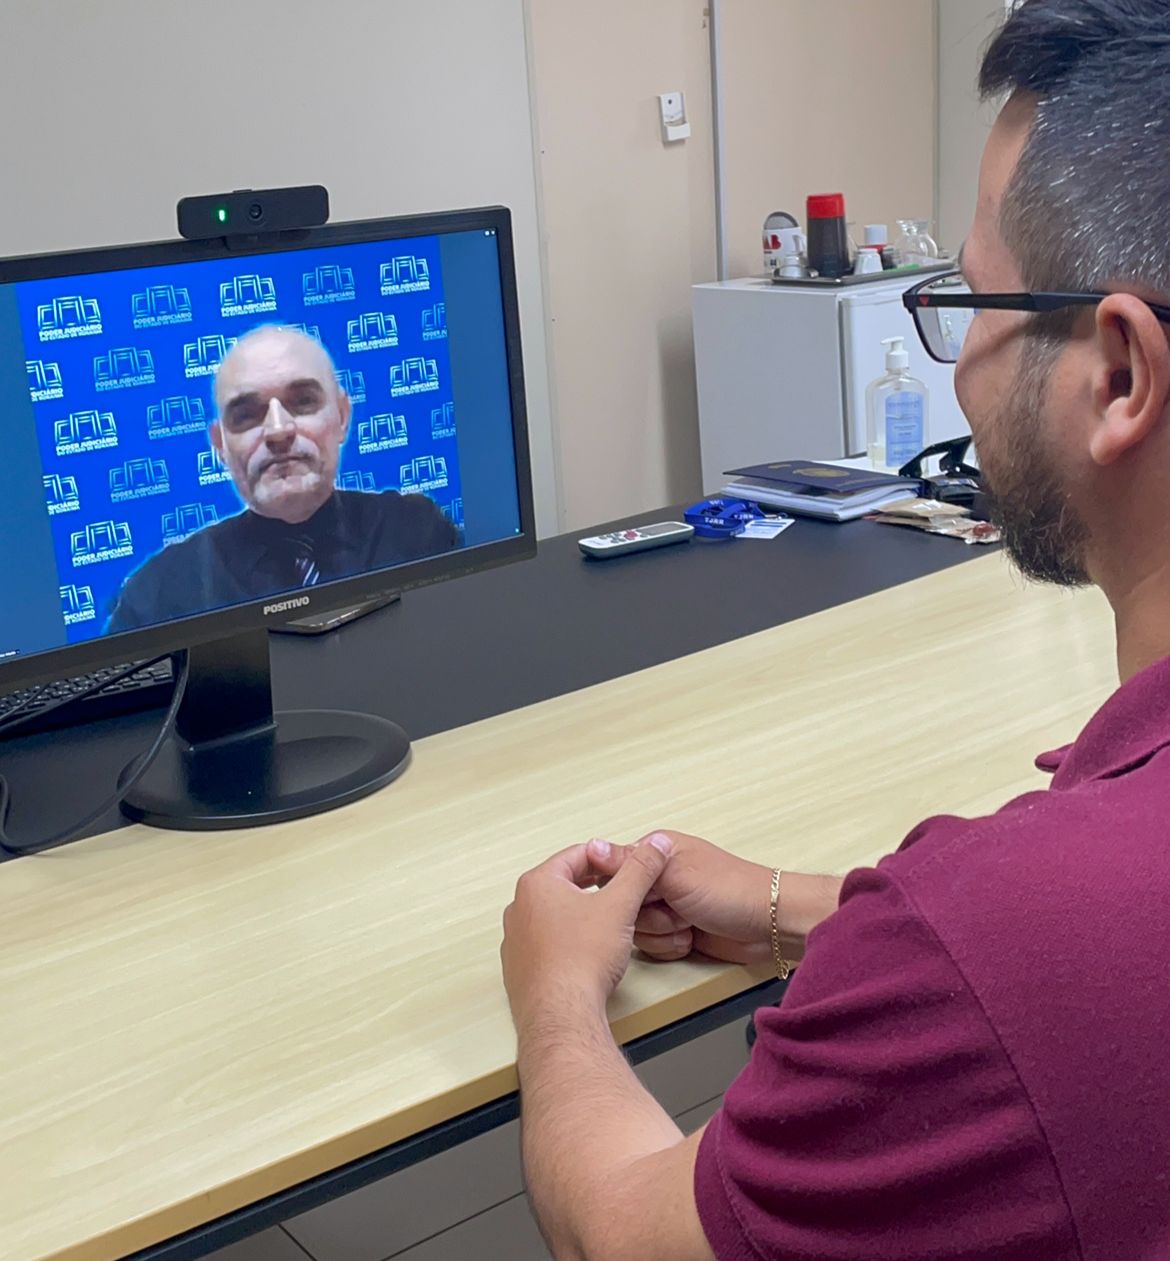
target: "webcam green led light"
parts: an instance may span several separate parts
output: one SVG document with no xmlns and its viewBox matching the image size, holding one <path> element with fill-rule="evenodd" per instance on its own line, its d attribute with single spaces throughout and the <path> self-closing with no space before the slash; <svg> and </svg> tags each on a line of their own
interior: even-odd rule
<svg viewBox="0 0 1170 1261">
<path fill-rule="evenodd" d="M 251 236 L 262 233 L 268 237 L 291 232 L 301 232 L 327 224 L 329 217 L 328 191 L 321 184 L 278 189 L 242 189 L 184 198 L 179 201 L 177 211 L 179 234 L 187 240 L 213 240 L 236 236 Z"/>
</svg>

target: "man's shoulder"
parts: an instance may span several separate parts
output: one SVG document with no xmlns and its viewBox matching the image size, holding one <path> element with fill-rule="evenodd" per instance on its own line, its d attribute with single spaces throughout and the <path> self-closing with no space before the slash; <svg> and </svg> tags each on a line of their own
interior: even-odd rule
<svg viewBox="0 0 1170 1261">
<path fill-rule="evenodd" d="M 913 830 L 898 851 L 880 864 L 906 888 L 922 891 L 953 889 L 952 874 L 958 869 L 989 877 L 996 872 L 1024 881 L 1041 880 L 1046 890 L 1063 880 L 1077 880 L 1086 867 L 1099 867 L 1105 855 L 1129 862 L 1145 851 L 1164 851 L 1161 837 L 1151 826 L 1151 793 L 1130 775 L 1096 781 L 1069 791 L 1042 788 L 1019 796 L 994 813 L 972 818 L 944 815 L 928 818 Z M 1170 751 L 1157 756 L 1152 774 L 1161 784 L 1161 808 L 1156 812 L 1170 811 Z"/>
<path fill-rule="evenodd" d="M 165 546 L 145 560 L 130 576 L 129 581 L 140 580 L 146 576 L 153 581 L 161 574 L 178 573 L 186 568 L 206 546 L 206 541 L 199 537 L 206 532 L 202 530 L 180 541 Z"/>
<path fill-rule="evenodd" d="M 1025 794 L 994 814 L 970 820 L 941 815 L 921 823 L 898 852 L 882 860 L 877 869 L 902 890 L 909 904 L 965 973 L 999 987 L 1011 978 L 1017 987 L 1033 987 L 1041 976 L 1051 985 L 1067 960 L 1082 961 L 1069 976 L 1074 989 L 1091 953 L 1108 942 L 1111 957 L 1142 957 L 1154 966 L 1170 968 L 1170 939 L 1154 909 L 1170 899 L 1170 865 L 1165 861 L 1164 818 L 1170 807 L 1170 753 L 1163 752 L 1139 773 L 1165 785 L 1158 796 L 1126 776 L 1092 782 L 1071 791 L 1050 790 Z"/>
<path fill-rule="evenodd" d="M 204 557 L 217 546 L 235 533 L 244 514 L 240 513 L 201 528 L 179 541 L 168 544 L 145 561 L 135 572 L 134 576 L 149 571 L 153 577 L 161 572 L 181 572 Z"/>
<path fill-rule="evenodd" d="M 146 558 L 126 576 L 116 597 L 107 629 L 114 631 L 131 629 L 203 611 L 209 605 L 208 581 L 218 570 L 217 562 L 224 555 L 224 544 L 230 540 L 238 526 L 238 517 L 231 517 L 200 529 L 180 541 L 169 544 Z"/>
<path fill-rule="evenodd" d="M 403 494 L 393 488 L 381 491 L 337 491 L 343 512 L 397 520 L 409 520 L 413 518 L 443 516 L 440 508 L 424 494 Z"/>
<path fill-rule="evenodd" d="M 457 547 L 460 539 L 459 532 L 436 503 L 425 494 L 402 494 L 394 489 L 380 492 L 340 492 L 340 519 L 345 530 L 359 532 L 366 540 L 370 549 L 368 558 L 371 563 L 397 563 L 439 554 Z"/>
</svg>

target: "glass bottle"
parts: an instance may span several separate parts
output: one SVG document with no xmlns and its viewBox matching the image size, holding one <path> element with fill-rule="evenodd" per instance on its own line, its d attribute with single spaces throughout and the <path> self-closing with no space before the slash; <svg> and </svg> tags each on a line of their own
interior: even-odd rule
<svg viewBox="0 0 1170 1261">
<path fill-rule="evenodd" d="M 930 221 L 923 219 L 901 219 L 897 221 L 901 234 L 895 243 L 894 247 L 900 266 L 922 266 L 939 259 L 939 248 L 929 233 Z"/>
</svg>

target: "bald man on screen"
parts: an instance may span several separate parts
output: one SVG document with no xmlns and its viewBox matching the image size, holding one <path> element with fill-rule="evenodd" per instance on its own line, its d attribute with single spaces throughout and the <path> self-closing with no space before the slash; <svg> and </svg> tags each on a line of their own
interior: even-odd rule
<svg viewBox="0 0 1170 1261">
<path fill-rule="evenodd" d="M 324 346 L 296 329 L 267 324 L 243 336 L 223 360 L 214 383 L 217 418 L 210 427 L 210 438 L 245 506 L 244 512 L 207 526 L 149 558 L 123 584 L 106 629 L 111 633 L 147 626 L 445 552 L 459 545 L 459 532 L 427 496 L 335 490 L 341 449 L 348 436 L 353 408 Z"/>
</svg>

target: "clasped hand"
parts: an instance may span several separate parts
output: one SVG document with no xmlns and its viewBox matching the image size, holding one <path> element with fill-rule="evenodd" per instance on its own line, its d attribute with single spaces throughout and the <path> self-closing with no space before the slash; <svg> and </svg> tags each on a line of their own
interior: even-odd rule
<svg viewBox="0 0 1170 1261">
<path fill-rule="evenodd" d="M 769 908 L 770 869 L 742 860 L 699 838 L 665 830 L 651 834 L 631 847 L 596 840 L 566 849 L 520 878 L 513 903 L 505 910 L 502 958 L 505 984 L 518 1026 L 537 1015 L 547 1002 L 581 1001 L 601 1007 L 624 975 L 633 946 L 655 960 L 678 960 L 695 951 L 716 959 L 746 964 L 770 959 Z"/>
</svg>

